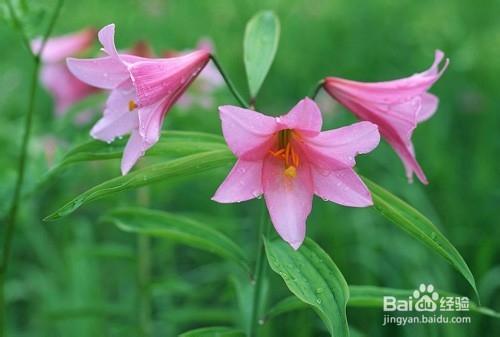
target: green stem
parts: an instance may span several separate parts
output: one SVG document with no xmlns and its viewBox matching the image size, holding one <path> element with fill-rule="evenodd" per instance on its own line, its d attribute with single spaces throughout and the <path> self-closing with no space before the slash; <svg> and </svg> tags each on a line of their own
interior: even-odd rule
<svg viewBox="0 0 500 337">
<path fill-rule="evenodd" d="M 151 335 L 151 296 L 150 291 L 151 267 L 150 244 L 150 237 L 143 235 L 138 235 L 138 274 L 139 296 L 139 336 L 146 337 Z"/>
<path fill-rule="evenodd" d="M 211 58 L 215 65 L 219 71 L 229 89 L 236 100 L 237 100 L 241 107 L 248 108 L 248 105 L 242 97 L 241 95 L 233 84 L 229 77 L 227 75 L 218 61 L 213 54 L 212 56 L 211 54 Z"/>
<path fill-rule="evenodd" d="M 36 56 L 33 52 L 31 46 L 31 45 L 21 22 L 17 16 L 17 14 L 16 14 L 13 6 L 11 0 L 7 0 L 6 2 L 8 10 L 10 14 L 14 27 L 19 31 L 21 36 L 22 42 L 30 54 L 34 57 Z"/>
<path fill-rule="evenodd" d="M 314 88 L 311 95 L 309 96 L 314 100 L 315 100 L 319 92 L 323 86 L 324 84 L 324 80 L 322 80 L 318 82 Z"/>
<path fill-rule="evenodd" d="M 18 212 L 25 175 L 27 158 L 28 147 L 31 135 L 33 115 L 35 106 L 35 102 L 40 64 L 40 56 L 53 29 L 56 20 L 60 12 L 64 0 L 59 0 L 57 4 L 53 15 L 43 38 L 41 47 L 37 54 L 33 54 L 26 34 L 10 0 L 7 0 L 7 6 L 15 26 L 21 33 L 23 43 L 33 57 L 34 63 L 31 79 L 28 103 L 28 107 L 25 119 L 24 129 L 21 141 L 21 147 L 17 170 L 18 174 L 15 185 L 10 208 L 5 221 L 5 233 L 0 264 L 0 337 L 5 336 L 5 316 L 6 312 L 5 289 L 6 276 L 8 268 L 12 247 L 12 243 L 17 221 Z"/>
<path fill-rule="evenodd" d="M 267 237 L 269 228 L 267 211 L 265 203 L 263 201 L 263 207 L 262 216 L 259 227 L 259 237 L 258 250 L 255 270 L 254 275 L 254 288 L 249 331 L 249 337 L 256 337 L 257 335 L 258 326 L 260 325 L 259 320 L 260 314 L 259 310 L 261 305 L 263 282 L 265 278 L 266 269 L 265 256 L 264 239 Z"/>
</svg>

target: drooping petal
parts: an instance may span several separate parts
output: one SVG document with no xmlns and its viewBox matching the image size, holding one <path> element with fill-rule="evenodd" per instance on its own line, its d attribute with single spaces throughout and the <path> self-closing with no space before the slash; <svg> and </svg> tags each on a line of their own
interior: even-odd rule
<svg viewBox="0 0 500 337">
<path fill-rule="evenodd" d="M 438 102 L 436 97 L 426 92 L 440 77 L 448 65 L 448 59 L 440 71 L 439 66 L 445 56 L 442 52 L 437 51 L 432 65 L 428 70 L 403 79 L 384 82 L 368 83 L 359 82 L 336 78 L 326 78 L 324 86 L 325 90 L 333 97 L 355 114 L 359 118 L 377 124 L 382 135 L 391 145 L 401 158 L 408 172 L 415 172 L 423 183 L 427 182 L 422 170 L 416 160 L 411 139 L 412 133 L 418 123 L 428 118 L 436 111 Z"/>
<path fill-rule="evenodd" d="M 138 112 L 136 108 L 130 109 L 132 104 L 135 102 L 135 91 L 130 80 L 127 80 L 121 84 L 118 88 L 114 89 L 108 97 L 102 118 L 95 124 L 91 131 L 91 134 L 93 138 L 109 142 L 113 141 L 117 137 L 130 133 L 133 129 L 137 129 L 139 125 Z"/>
<path fill-rule="evenodd" d="M 138 96 L 140 106 L 145 106 L 164 98 L 169 97 L 173 104 L 195 78 L 209 60 L 210 54 L 205 51 L 199 50 L 182 56 L 169 58 L 137 62 L 130 66 L 130 71 Z"/>
<path fill-rule="evenodd" d="M 347 100 L 342 103 L 357 115 L 360 119 L 370 121 L 376 124 L 379 128 L 380 133 L 385 140 L 391 145 L 402 161 L 406 169 L 408 179 L 411 183 L 411 172 L 415 173 L 422 183 L 427 184 L 428 182 L 423 171 L 417 161 L 415 155 L 411 141 L 411 136 L 416 124 L 405 118 L 404 114 L 398 116 L 395 114 L 388 114 L 384 115 L 379 113 L 375 113 L 364 106 L 352 101 Z"/>
<path fill-rule="evenodd" d="M 405 144 L 397 141 L 392 140 L 388 140 L 388 143 L 393 147 L 395 151 L 401 159 L 403 163 L 408 181 L 411 183 L 413 182 L 413 172 L 423 184 L 428 184 L 428 181 L 421 167 L 417 161 L 416 158 L 413 144 L 410 142 Z"/>
<path fill-rule="evenodd" d="M 437 109 L 439 102 L 439 98 L 434 95 L 429 93 L 425 93 L 420 96 L 421 100 L 421 104 L 422 106 L 420 110 L 417 115 L 417 119 L 418 123 L 424 122 L 425 121 L 431 117 L 437 110 Z"/>
<path fill-rule="evenodd" d="M 334 77 L 326 78 L 324 87 L 330 94 L 334 96 L 339 92 L 348 97 L 373 103 L 388 104 L 400 103 L 408 100 L 413 97 L 418 96 L 428 90 L 440 77 L 446 69 L 449 63 L 447 58 L 443 67 L 439 71 L 439 65 L 442 61 L 445 55 L 440 51 L 436 51 L 434 61 L 430 68 L 424 71 L 405 78 L 380 82 L 360 82 Z"/>
<path fill-rule="evenodd" d="M 314 193 L 326 201 L 331 201 L 345 206 L 356 207 L 365 207 L 370 206 L 373 204 L 370 192 L 358 175 L 350 168 L 338 170 L 326 170 L 312 166 L 311 166 L 314 188 Z"/>
<path fill-rule="evenodd" d="M 264 115 L 255 111 L 232 106 L 220 106 L 219 110 L 222 123 L 222 131 L 225 139 L 232 152 L 239 158 L 250 160 L 256 160 L 263 159 L 272 145 L 273 139 L 272 135 L 279 129 L 275 118 Z"/>
<path fill-rule="evenodd" d="M 140 158 L 144 155 L 145 151 L 149 148 L 147 144 L 145 144 L 142 138 L 137 130 L 133 130 L 128 141 L 124 151 L 121 163 L 121 167 L 122 175 L 126 175 Z"/>
<path fill-rule="evenodd" d="M 113 141 L 116 137 L 120 137 L 129 133 L 133 130 L 137 129 L 138 125 L 138 117 L 136 112 L 129 112 L 125 110 L 121 114 L 105 115 L 95 124 L 91 131 L 91 134 L 93 138 L 109 142 Z"/>
<path fill-rule="evenodd" d="M 284 174 L 284 169 L 283 162 L 269 155 L 264 161 L 262 183 L 263 181 L 264 196 L 269 213 L 273 224 L 279 235 L 295 249 L 299 248 L 305 238 L 306 224 L 307 217 L 311 213 L 313 194 L 313 187 L 310 169 L 307 163 L 302 163 L 296 172 L 296 176 L 292 178 Z"/>
<path fill-rule="evenodd" d="M 257 197 L 263 193 L 262 180 L 262 171 L 263 161 L 247 161 L 239 159 L 234 166 L 222 184 L 220 185 L 212 199 L 213 200 L 222 203 L 228 203 L 246 201 Z"/>
<path fill-rule="evenodd" d="M 145 142 L 152 145 L 158 141 L 159 139 L 164 119 L 167 113 L 167 109 L 168 101 L 164 100 L 161 100 L 153 104 L 143 107 L 139 107 L 138 111 L 139 119 L 139 131 Z"/>
<path fill-rule="evenodd" d="M 306 134 L 312 135 L 316 135 L 321 131 L 322 123 L 322 119 L 321 112 L 318 106 L 314 101 L 309 98 L 305 98 L 298 103 L 290 112 L 285 115 L 278 118 L 280 124 L 284 126 L 285 128 L 298 130 Z"/>
<path fill-rule="evenodd" d="M 358 154 L 365 154 L 370 152 L 379 145 L 380 137 L 377 125 L 370 122 L 359 122 L 348 126 L 319 133 L 317 136 L 309 137 L 303 137 L 301 146 L 303 153 L 307 156 L 309 161 L 318 167 L 323 169 L 332 170 L 350 168 L 355 165 L 355 156 Z"/>
<path fill-rule="evenodd" d="M 115 58 L 108 56 L 104 57 L 91 59 L 84 59 L 68 58 L 66 62 L 68 67 L 72 74 L 80 80 L 92 86 L 104 89 L 113 89 L 115 88 L 125 81 L 130 78 L 130 76 L 126 66 Z"/>
<path fill-rule="evenodd" d="M 62 62 L 67 57 L 73 56 L 88 49 L 91 45 L 96 33 L 92 27 L 78 32 L 62 36 L 60 36 L 48 39 L 44 48 L 43 53 L 41 56 L 41 60 L 45 63 L 55 63 Z M 31 46 L 33 52 L 37 54 L 42 46 L 43 38 L 37 38 L 32 41 Z"/>
</svg>

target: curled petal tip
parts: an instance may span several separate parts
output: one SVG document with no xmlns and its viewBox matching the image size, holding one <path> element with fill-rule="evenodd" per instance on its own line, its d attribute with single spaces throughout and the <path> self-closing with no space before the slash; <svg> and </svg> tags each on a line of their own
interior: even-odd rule
<svg viewBox="0 0 500 337">
<path fill-rule="evenodd" d="M 304 241 L 299 241 L 301 242 L 289 242 L 290 246 L 296 251 L 299 249 L 303 242 Z"/>
</svg>

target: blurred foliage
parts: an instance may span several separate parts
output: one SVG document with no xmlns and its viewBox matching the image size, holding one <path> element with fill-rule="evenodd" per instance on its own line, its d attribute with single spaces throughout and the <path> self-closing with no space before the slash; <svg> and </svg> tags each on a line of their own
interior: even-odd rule
<svg viewBox="0 0 500 337">
<path fill-rule="evenodd" d="M 437 115 L 416 130 L 414 140 L 417 154 L 431 185 L 407 184 L 400 161 L 385 142 L 372 154 L 359 158 L 359 172 L 399 195 L 435 222 L 466 260 L 478 282 L 482 304 L 500 311 L 500 210 L 500 169 L 499 165 L 500 91 L 500 1 L 494 0 L 389 1 L 337 0 L 212 0 L 87 0 L 66 2 L 55 28 L 56 35 L 78 30 L 86 26 L 101 27 L 113 21 L 117 26 L 117 45 L 125 50 L 139 40 L 149 41 L 158 54 L 166 50 L 192 49 L 201 37 L 212 37 L 219 59 L 241 91 L 247 93 L 242 53 L 244 27 L 251 15 L 263 9 L 273 9 L 281 20 L 281 39 L 275 61 L 258 97 L 257 109 L 269 114 L 282 114 L 311 91 L 318 80 L 330 74 L 358 80 L 373 81 L 401 77 L 424 69 L 431 63 L 434 49 L 443 49 L 451 60 L 450 68 L 432 90 L 441 100 Z M 9 301 L 8 328 L 13 336 L 138 336 L 141 327 L 137 311 L 150 294 L 152 336 L 172 336 L 196 327 L 244 325 L 236 298 L 246 295 L 234 285 L 245 281 L 246 275 L 212 255 L 162 239 L 151 240 L 151 284 L 141 289 L 137 267 L 139 245 L 135 236 L 98 221 L 100 215 L 117 206 L 139 205 L 188 215 L 211 224 L 238 243 L 250 258 L 255 256 L 260 200 L 222 206 L 209 200 L 230 167 L 124 194 L 88 205 L 70 217 L 54 223 L 42 223 L 42 218 L 77 194 L 105 180 L 119 175 L 119 160 L 77 165 L 23 202 L 6 293 Z M 338 265 L 348 283 L 411 289 L 422 283 L 431 283 L 440 288 L 473 297 L 473 293 L 459 274 L 434 254 L 369 209 L 348 209 L 317 199 L 308 222 L 308 235 L 318 242 Z M 0 167 L 0 215 L 4 215 L 12 192 L 23 117 L 26 110 L 31 61 L 6 15 L 0 23 L 0 143 L 2 163 Z M 88 131 L 100 112 L 103 95 L 63 119 L 54 118 L 52 99 L 42 89 L 37 98 L 34 136 L 31 143 L 26 188 L 30 192 L 46 172 L 70 147 L 89 139 Z M 348 309 L 348 318 L 353 336 L 499 336 L 500 323 L 488 317 L 473 316 L 471 325 L 381 326 L 383 313 L 380 309 Z M 164 128 L 221 133 L 216 105 L 236 103 L 225 89 L 219 90 L 213 108 L 172 109 Z M 266 323 L 262 330 L 267 336 L 288 335 L 296 337 L 327 336 L 327 332 L 311 309 L 284 315 Z M 42 35 L 53 0 L 18 0 L 16 4 L 30 37 Z M 340 107 L 326 100 L 323 110 L 326 128 L 343 125 L 354 120 Z M 268 296 L 270 305 L 290 295 L 277 275 L 270 275 Z M 90 120 L 75 124 L 75 118 L 82 109 L 92 113 Z"/>
</svg>

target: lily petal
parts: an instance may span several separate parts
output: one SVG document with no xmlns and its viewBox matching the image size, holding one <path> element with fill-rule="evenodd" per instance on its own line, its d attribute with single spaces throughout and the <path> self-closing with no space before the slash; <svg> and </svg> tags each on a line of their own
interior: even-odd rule
<svg viewBox="0 0 500 337">
<path fill-rule="evenodd" d="M 430 68 L 422 72 L 406 78 L 391 81 L 371 83 L 366 83 L 330 77 L 325 80 L 324 88 L 328 93 L 356 115 L 359 119 L 373 122 L 379 126 L 380 133 L 394 149 L 404 163 L 410 182 L 413 171 L 425 185 L 427 180 L 415 157 L 415 153 L 411 141 L 412 134 L 418 123 L 427 119 L 434 114 L 437 108 L 438 102 L 436 97 L 426 92 L 440 77 L 445 70 L 449 62 L 448 58 L 440 70 L 439 66 L 445 55 L 440 51 L 436 51 L 434 61 Z"/>
<path fill-rule="evenodd" d="M 139 107 L 138 111 L 139 121 L 139 132 L 144 141 L 151 145 L 155 144 L 159 139 L 163 123 L 166 113 L 166 100 L 162 100 L 150 105 L 143 107 Z"/>
<path fill-rule="evenodd" d="M 434 114 L 437 110 L 439 102 L 439 98 L 434 95 L 429 93 L 425 93 L 420 96 L 421 98 L 421 102 L 422 106 L 420 110 L 417 115 L 417 119 L 418 123 L 424 122 L 434 115 Z"/>
<path fill-rule="evenodd" d="M 109 55 L 107 56 L 109 56 L 119 61 L 121 61 L 117 51 L 116 48 L 114 40 L 115 32 L 115 25 L 113 24 L 109 24 L 101 29 L 98 33 L 98 38 L 103 47 L 103 51 Z"/>
<path fill-rule="evenodd" d="M 313 166 L 311 169 L 314 185 L 314 193 L 325 200 L 334 202 L 345 206 L 358 207 L 365 207 L 373 205 L 371 194 L 366 186 L 353 169 L 332 170 L 332 171 L 321 169 Z"/>
<path fill-rule="evenodd" d="M 139 133 L 136 129 L 132 131 L 128 141 L 124 150 L 124 151 L 121 163 L 121 167 L 122 175 L 126 175 L 140 158 L 142 157 L 147 149 L 147 147 Z"/>
<path fill-rule="evenodd" d="M 322 123 L 322 119 L 321 112 L 318 106 L 314 101 L 309 98 L 305 98 L 298 103 L 293 109 L 285 115 L 278 118 L 279 120 L 279 124 L 283 125 L 285 128 L 298 130 L 305 134 L 312 135 L 316 135 L 321 131 Z"/>
<path fill-rule="evenodd" d="M 380 137 L 377 125 L 370 122 L 359 122 L 348 126 L 323 132 L 314 137 L 304 137 L 304 148 L 303 152 L 308 156 L 309 161 L 313 163 L 320 168 L 331 170 L 350 168 L 355 165 L 355 156 L 358 154 L 365 154 L 370 152 L 379 145 Z"/>
<path fill-rule="evenodd" d="M 55 37 L 48 39 L 44 48 L 43 53 L 41 56 L 41 60 L 45 63 L 56 63 L 64 61 L 65 58 L 79 53 L 84 51 L 90 47 L 95 36 L 95 31 L 92 27 L 78 32 L 62 36 Z M 31 43 L 31 48 L 34 53 L 38 53 L 42 45 L 43 38 L 36 38 Z"/>
<path fill-rule="evenodd" d="M 220 106 L 219 110 L 222 123 L 222 132 L 227 143 L 232 152 L 239 158 L 250 160 L 256 160 L 263 159 L 268 152 L 272 144 L 273 140 L 271 136 L 278 130 L 278 126 L 276 122 L 275 118 L 264 115 L 254 111 L 233 106 Z"/>
<path fill-rule="evenodd" d="M 247 161 L 239 159 L 234 166 L 229 174 L 221 185 L 220 185 L 212 199 L 213 200 L 222 203 L 228 203 L 239 202 L 249 200 L 257 197 L 263 193 L 262 180 L 262 171 L 263 161 Z"/>
<path fill-rule="evenodd" d="M 300 247 L 305 237 L 306 227 L 306 220 L 311 211 L 313 195 L 313 186 L 310 169 L 306 163 L 302 163 L 297 170 L 297 175 L 293 178 L 285 176 L 283 162 L 269 155 L 264 161 L 262 182 L 263 181 L 264 196 L 270 215 L 273 225 L 281 237 L 286 241 L 296 250 Z"/>
<path fill-rule="evenodd" d="M 130 66 L 130 73 L 137 91 L 140 106 L 145 106 L 157 101 L 165 97 L 169 97 L 173 104 L 196 77 L 209 60 L 210 54 L 203 50 L 199 50 L 177 57 L 137 62 Z"/>
<path fill-rule="evenodd" d="M 91 59 L 84 59 L 68 58 L 66 62 L 68 67 L 72 74 L 80 80 L 92 86 L 104 89 L 114 89 L 130 77 L 129 73 L 126 66 L 115 58 L 108 56 L 104 57 Z"/>
<path fill-rule="evenodd" d="M 350 98 L 360 99 L 368 102 L 386 104 L 400 103 L 419 95 L 428 90 L 440 77 L 446 69 L 449 63 L 449 59 L 446 59 L 443 67 L 439 70 L 439 65 L 442 61 L 444 57 L 444 52 L 437 50 L 435 53 L 435 58 L 433 63 L 430 68 L 424 71 L 405 78 L 380 82 L 360 82 L 334 77 L 327 78 L 325 82 L 325 89 L 333 96 L 332 92 L 340 92 L 346 96 L 350 96 Z"/>
</svg>

